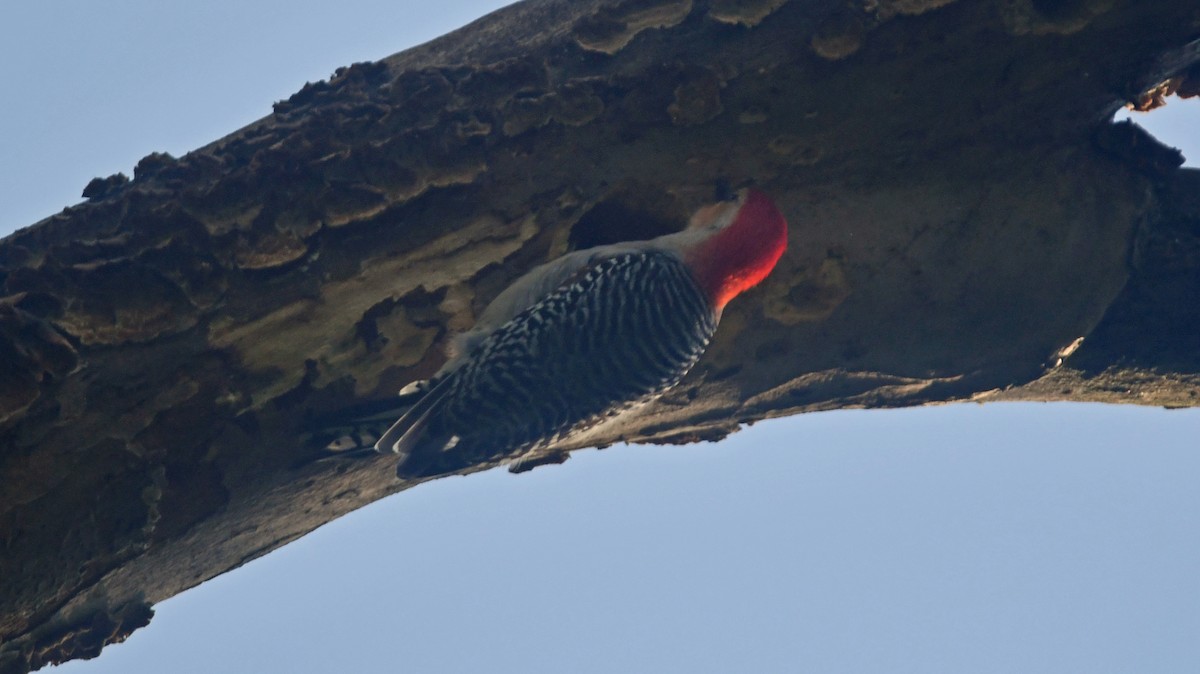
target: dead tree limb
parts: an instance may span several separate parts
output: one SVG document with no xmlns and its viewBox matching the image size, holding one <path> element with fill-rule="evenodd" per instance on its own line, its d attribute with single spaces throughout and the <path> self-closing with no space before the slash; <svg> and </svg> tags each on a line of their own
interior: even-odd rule
<svg viewBox="0 0 1200 674">
<path fill-rule="evenodd" d="M 792 224 L 791 250 L 769 281 L 730 308 L 713 347 L 684 385 L 629 426 L 600 433 L 591 441 L 685 442 L 723 437 L 743 422 L 819 409 L 910 405 L 970 399 L 1098 400 L 1166 405 L 1196 405 L 1200 343 L 1200 177 L 1179 168 L 1180 156 L 1132 126 L 1109 123 L 1120 105 L 1155 106 L 1166 93 L 1194 94 L 1200 86 L 1200 9 L 1194 3 L 1121 0 L 526 0 L 435 41 L 375 63 L 355 64 L 279 103 L 269 117 L 181 158 L 148 155 L 133 171 L 89 184 L 85 202 L 0 241 L 0 672 L 95 654 L 149 620 L 152 604 L 264 554 L 351 510 L 401 489 L 385 459 L 348 466 L 314 463 L 305 421 L 353 403 L 382 398 L 439 367 L 447 333 L 470 326 L 478 309 L 522 271 L 570 249 L 665 233 L 708 196 L 716 179 L 754 180 L 777 198 Z"/>
</svg>

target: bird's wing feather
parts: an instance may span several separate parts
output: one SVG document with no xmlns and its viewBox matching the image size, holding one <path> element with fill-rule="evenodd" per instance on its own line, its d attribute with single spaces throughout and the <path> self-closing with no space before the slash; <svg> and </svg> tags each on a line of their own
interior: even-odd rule
<svg viewBox="0 0 1200 674">
<path fill-rule="evenodd" d="M 483 311 L 472 329 L 456 336 L 452 342 L 451 351 L 455 358 L 467 355 L 484 339 L 499 327 L 511 320 L 522 311 L 535 304 L 601 260 L 636 248 L 636 244 L 623 243 L 597 247 L 573 252 L 535 268 L 514 282 L 494 299 Z"/>
<path fill-rule="evenodd" d="M 408 461 L 423 439 L 425 429 L 449 389 L 449 382 L 454 379 L 455 363 L 467 357 L 487 336 L 525 310 L 600 261 L 629 250 L 630 244 L 617 244 L 574 252 L 534 269 L 508 287 L 485 309 L 472 329 L 455 337 L 451 345 L 452 358 L 441 371 L 445 376 L 435 377 L 433 387 L 392 425 L 380 438 L 374 448 L 381 453 L 394 453 L 401 456 L 401 465 Z"/>
</svg>

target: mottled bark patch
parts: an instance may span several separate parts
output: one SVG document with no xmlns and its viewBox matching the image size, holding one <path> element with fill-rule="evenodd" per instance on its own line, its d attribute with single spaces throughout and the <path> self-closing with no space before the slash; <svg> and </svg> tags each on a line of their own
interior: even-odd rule
<svg viewBox="0 0 1200 674">
<path fill-rule="evenodd" d="M 579 21 L 574 27 L 573 31 L 576 43 L 586 50 L 610 54 L 614 54 L 628 45 L 637 34 L 645 30 L 668 28 L 679 24 L 691 13 L 693 6 L 692 0 L 625 0 L 617 4 L 603 7 L 594 14 Z"/>
<path fill-rule="evenodd" d="M 713 0 L 710 5 L 709 16 L 716 21 L 731 24 L 740 24 L 747 27 L 754 27 L 789 1 L 787 0 Z"/>
</svg>

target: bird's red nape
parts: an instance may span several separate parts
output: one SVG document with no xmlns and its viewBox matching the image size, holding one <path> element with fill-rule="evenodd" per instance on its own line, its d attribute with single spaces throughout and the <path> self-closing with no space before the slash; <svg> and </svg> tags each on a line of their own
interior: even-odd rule
<svg viewBox="0 0 1200 674">
<path fill-rule="evenodd" d="M 745 193 L 741 204 L 730 225 L 698 246 L 688 257 L 689 263 L 699 282 L 718 311 L 740 293 L 758 284 L 771 272 L 786 249 L 787 241 L 787 223 L 775 204 L 765 193 L 750 187 Z"/>
</svg>

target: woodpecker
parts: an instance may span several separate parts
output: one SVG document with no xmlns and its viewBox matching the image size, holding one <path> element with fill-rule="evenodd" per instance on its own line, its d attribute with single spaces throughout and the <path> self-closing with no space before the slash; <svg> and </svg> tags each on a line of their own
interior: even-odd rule
<svg viewBox="0 0 1200 674">
<path fill-rule="evenodd" d="M 423 395 L 376 441 L 375 450 L 400 456 L 397 475 L 404 479 L 441 475 L 484 462 L 509 462 L 564 441 L 602 422 L 657 398 L 679 382 L 699 359 L 713 336 L 726 303 L 770 274 L 786 247 L 787 223 L 771 199 L 758 189 L 746 188 L 695 212 L 685 230 L 646 241 L 618 243 L 574 252 L 534 269 L 503 291 L 481 314 L 475 327 L 452 340 L 449 361 L 428 381 L 415 388 Z"/>
</svg>

